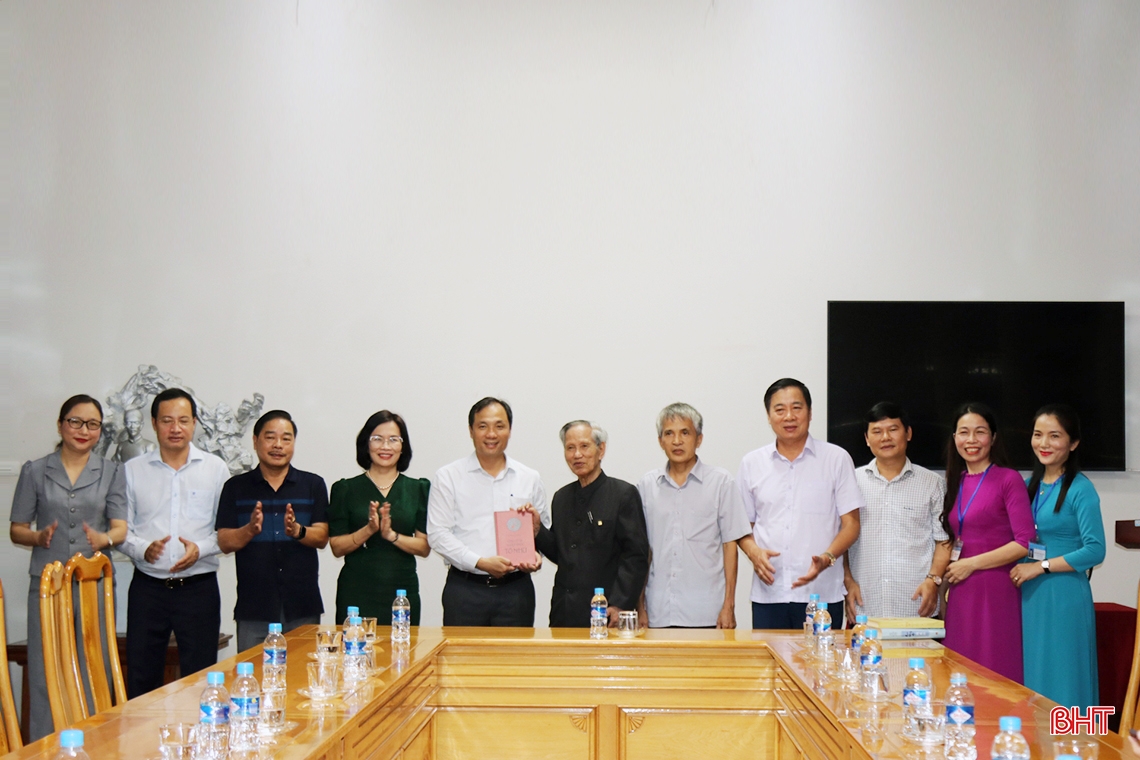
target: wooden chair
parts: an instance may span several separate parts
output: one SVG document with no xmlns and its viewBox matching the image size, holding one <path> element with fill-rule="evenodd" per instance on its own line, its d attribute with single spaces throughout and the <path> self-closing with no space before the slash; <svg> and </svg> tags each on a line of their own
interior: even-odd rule
<svg viewBox="0 0 1140 760">
<path fill-rule="evenodd" d="M 113 568 L 110 558 L 98 551 L 89 559 L 78 553 L 69 560 L 64 569 L 63 582 L 67 609 L 74 609 L 73 594 L 78 593 L 83 653 L 86 666 L 86 680 L 90 687 L 95 714 L 127 701 L 125 685 L 118 653 L 114 599 Z M 102 604 L 104 615 L 103 630 L 100 630 L 99 598 L 98 583 L 103 580 Z M 109 658 L 114 692 L 113 698 L 107 676 L 107 662 L 104 656 L 105 649 Z M 83 680 L 77 662 L 78 694 L 83 695 Z M 86 700 L 81 697 L 84 717 L 88 717 Z M 78 582 L 77 592 L 72 582 Z M 73 651 L 78 649 L 73 642 Z"/>
<path fill-rule="evenodd" d="M 0 711 L 4 720 L 0 723 L 0 754 L 4 754 L 18 750 L 23 746 L 19 724 L 16 718 L 16 712 L 8 665 L 7 652 L 6 626 L 4 614 L 4 607 L 3 586 L 0 582 Z"/>
<path fill-rule="evenodd" d="M 1130 676 L 1126 692 L 1119 730 L 1122 737 L 1127 736 L 1130 730 L 1140 729 L 1140 713 L 1137 708 L 1140 700 L 1140 584 L 1138 584 L 1137 603 L 1137 632 L 1132 661 Z"/>
<path fill-rule="evenodd" d="M 74 634 L 73 609 L 69 604 L 71 593 L 65 592 L 64 579 L 64 567 L 58 560 L 46 565 L 42 571 L 39 590 L 41 631 L 45 674 L 50 707 L 54 728 L 58 732 L 87 717 L 85 701 L 78 683 L 78 665 Z"/>
</svg>

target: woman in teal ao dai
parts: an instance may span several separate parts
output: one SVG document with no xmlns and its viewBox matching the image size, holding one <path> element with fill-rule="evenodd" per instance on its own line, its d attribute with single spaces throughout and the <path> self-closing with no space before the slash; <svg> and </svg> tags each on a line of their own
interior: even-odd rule
<svg viewBox="0 0 1140 760">
<path fill-rule="evenodd" d="M 1073 409 L 1065 405 L 1048 405 L 1037 412 L 1031 444 L 1038 461 L 1027 484 L 1037 528 L 1036 544 L 1044 546 L 1045 560 L 1030 560 L 1011 569 L 1013 585 L 1021 587 L 1025 685 L 1063 706 L 1087 707 L 1100 704 L 1098 682 L 1094 605 L 1087 571 L 1104 560 L 1106 547 L 1098 494 L 1089 479 L 1081 473 L 1077 449 L 1081 436 L 1079 418 Z"/>
</svg>

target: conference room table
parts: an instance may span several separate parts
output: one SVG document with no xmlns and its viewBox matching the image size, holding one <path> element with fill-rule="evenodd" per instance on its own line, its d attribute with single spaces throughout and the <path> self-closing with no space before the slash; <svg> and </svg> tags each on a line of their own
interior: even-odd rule
<svg viewBox="0 0 1140 760">
<path fill-rule="evenodd" d="M 833 672 L 810 657 L 799 634 L 769 631 L 649 630 L 634 638 L 590 639 L 587 629 L 413 628 L 411 644 L 396 652 L 387 640 L 377 642 L 376 671 L 366 682 L 326 703 L 313 702 L 301 690 L 308 686 L 306 666 L 315 656 L 315 625 L 288 633 L 286 729 L 250 757 L 290 760 L 411 760 L 475 758 L 588 758 L 601 760 L 702 757 L 790 760 L 794 758 L 904 760 L 942 757 L 940 746 L 929 751 L 903 738 L 900 697 L 907 652 L 887 658 L 891 701 L 870 704 L 844 689 Z M 200 671 L 79 723 L 90 755 L 97 760 L 147 760 L 158 757 L 158 727 L 169 722 L 195 722 L 206 673 Z M 975 695 L 979 757 L 987 757 L 1001 715 L 1019 716 L 1034 758 L 1053 758 L 1048 715 L 1054 703 L 946 649 L 927 652 L 939 699 L 946 690 L 951 671 L 966 672 Z M 16 758 L 52 758 L 58 749 L 58 733 L 8 756 Z M 217 663 L 230 685 L 239 662 L 253 662 L 260 678 L 260 647 Z M 1117 734 L 1100 737 L 1100 760 L 1134 757 Z"/>
</svg>

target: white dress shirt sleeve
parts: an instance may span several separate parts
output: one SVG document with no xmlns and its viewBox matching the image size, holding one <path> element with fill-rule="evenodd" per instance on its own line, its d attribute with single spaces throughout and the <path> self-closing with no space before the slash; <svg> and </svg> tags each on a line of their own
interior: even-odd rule
<svg viewBox="0 0 1140 760">
<path fill-rule="evenodd" d="M 138 519 L 137 513 L 138 507 L 134 484 L 133 468 L 124 465 L 127 487 L 127 512 L 128 532 L 126 538 L 117 548 L 133 560 L 139 563 L 145 562 L 144 556 L 150 542 L 139 537 L 135 532 Z"/>
<path fill-rule="evenodd" d="M 214 487 L 211 502 L 211 518 L 209 522 L 210 529 L 207 535 L 196 541 L 199 552 L 199 560 L 221 554 L 217 539 L 217 532 L 213 527 L 216 523 L 216 518 L 222 490 L 230 475 L 227 465 L 218 458 L 215 467 Z M 210 464 L 215 464 L 212 460 Z"/>
<path fill-rule="evenodd" d="M 846 451 L 842 451 L 842 456 L 836 458 L 836 463 L 834 473 L 835 484 L 834 489 L 836 510 L 840 516 L 859 509 L 865 506 L 865 502 L 855 474 L 853 462 L 850 456 Z"/>
<path fill-rule="evenodd" d="M 466 572 L 474 572 L 480 556 L 456 537 L 454 531 L 456 524 L 456 505 L 455 486 L 450 468 L 441 468 L 434 477 L 429 494 L 427 522 L 427 532 L 429 545 L 450 565 Z M 545 522 L 549 522 L 549 517 L 545 517 Z"/>
</svg>

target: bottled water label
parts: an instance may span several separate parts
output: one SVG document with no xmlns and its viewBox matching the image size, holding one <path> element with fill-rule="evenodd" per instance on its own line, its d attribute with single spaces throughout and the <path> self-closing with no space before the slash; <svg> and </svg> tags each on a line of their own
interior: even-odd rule
<svg viewBox="0 0 1140 760">
<path fill-rule="evenodd" d="M 947 705 L 946 709 L 948 722 L 959 726 L 970 725 L 974 725 L 975 721 L 974 716 L 974 706 L 964 705 Z"/>
<path fill-rule="evenodd" d="M 226 725 L 229 721 L 229 706 L 225 705 L 206 703 L 200 704 L 200 723 L 212 725 Z"/>
<path fill-rule="evenodd" d="M 595 606 L 591 608 L 591 620 L 603 620 L 607 617 L 607 613 L 605 608 L 600 606 Z"/>
<path fill-rule="evenodd" d="M 275 666 L 282 666 L 286 665 L 287 650 L 283 649 L 271 649 L 267 648 L 263 650 L 263 667 L 266 665 Z"/>
<path fill-rule="evenodd" d="M 365 653 L 365 647 L 366 643 L 364 639 L 357 640 L 345 640 L 345 652 L 346 656 L 358 655 L 363 656 Z"/>
<path fill-rule="evenodd" d="M 260 698 L 256 696 L 252 697 L 231 697 L 231 707 L 232 713 L 231 717 L 236 718 L 254 718 L 258 717 L 260 710 Z"/>
<path fill-rule="evenodd" d="M 831 623 L 813 623 L 813 631 L 816 636 L 818 636 L 823 633 L 831 630 Z"/>
<path fill-rule="evenodd" d="M 882 655 L 878 653 L 872 653 L 868 654 L 862 654 L 860 657 L 861 666 L 865 668 L 878 665 L 882 659 Z"/>
<path fill-rule="evenodd" d="M 930 700 L 930 694 L 929 689 L 904 688 L 903 693 L 903 705 L 912 707 L 922 704 L 928 704 Z"/>
<path fill-rule="evenodd" d="M 410 624 L 410 609 L 394 609 L 392 613 L 392 620 L 393 624 Z"/>
</svg>

